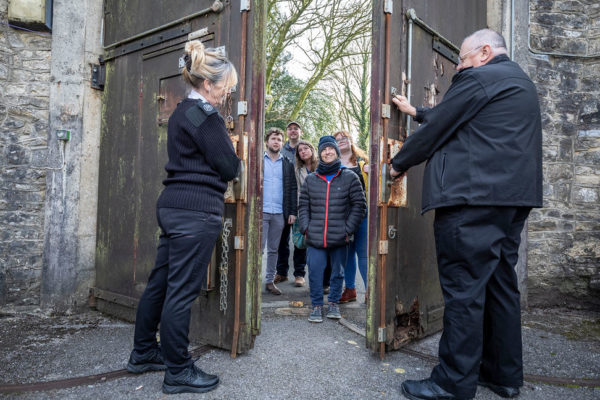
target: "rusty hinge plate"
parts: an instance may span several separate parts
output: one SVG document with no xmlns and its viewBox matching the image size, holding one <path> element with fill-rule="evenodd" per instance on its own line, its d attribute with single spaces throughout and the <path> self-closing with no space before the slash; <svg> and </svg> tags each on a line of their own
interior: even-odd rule
<svg viewBox="0 0 600 400">
<path fill-rule="evenodd" d="M 382 118 L 387 118 L 388 120 L 391 116 L 391 108 L 390 104 L 382 104 Z"/>
<path fill-rule="evenodd" d="M 248 105 L 247 101 L 238 101 L 238 115 L 247 115 L 248 113 Z"/>
<path fill-rule="evenodd" d="M 207 35 L 209 34 L 208 28 L 206 27 L 203 28 L 198 30 L 197 30 L 188 34 L 188 41 L 194 40 Z"/>
<path fill-rule="evenodd" d="M 379 243 L 378 250 L 379 250 L 378 254 L 388 254 L 388 241 L 386 240 L 380 240 Z"/>
<path fill-rule="evenodd" d="M 384 13 L 388 14 L 392 14 L 393 12 L 393 1 L 391 0 L 385 0 L 384 5 Z"/>
<path fill-rule="evenodd" d="M 381 343 L 385 343 L 386 341 L 386 330 L 387 329 L 379 327 L 381 328 L 378 328 L 378 342 Z"/>
<path fill-rule="evenodd" d="M 244 237 L 242 236 L 235 236 L 234 239 L 234 249 L 239 250 L 243 250 L 244 248 Z"/>
</svg>

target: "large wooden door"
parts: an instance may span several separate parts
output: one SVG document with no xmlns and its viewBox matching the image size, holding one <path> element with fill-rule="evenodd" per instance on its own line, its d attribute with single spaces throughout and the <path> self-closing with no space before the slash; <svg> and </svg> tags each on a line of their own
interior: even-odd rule
<svg viewBox="0 0 600 400">
<path fill-rule="evenodd" d="M 243 163 L 243 176 L 231 185 L 226 195 L 224 228 L 214 252 L 205 288 L 193 307 L 190 336 L 200 342 L 231 350 L 233 355 L 249 350 L 260 329 L 260 265 L 259 228 L 260 161 L 264 105 L 264 51 L 263 36 L 265 20 L 264 4 L 247 0 L 217 1 L 207 0 L 105 0 L 105 55 L 106 80 L 103 99 L 99 189 L 96 283 L 93 293 L 98 309 L 133 321 L 137 302 L 144 289 L 155 258 L 159 232 L 156 220 L 155 204 L 165 177 L 167 122 L 170 114 L 188 90 L 180 76 L 180 62 L 185 42 L 191 38 L 198 38 L 208 47 L 221 48 L 236 67 L 241 78 L 230 100 L 220 111 L 223 116 L 233 121 L 230 137 Z"/>
<path fill-rule="evenodd" d="M 433 106 L 439 102 L 450 84 L 458 58 L 458 50 L 463 38 L 476 30 L 486 28 L 486 2 L 475 0 L 422 1 L 418 0 L 375 0 L 373 14 L 373 37 L 371 119 L 371 156 L 373 172 L 369 187 L 369 281 L 370 293 L 367 318 L 367 346 L 382 355 L 387 350 L 397 349 L 413 340 L 440 330 L 442 326 L 443 302 L 438 278 L 433 231 L 433 211 L 421 216 L 421 193 L 424 164 L 411 169 L 405 178 L 390 185 L 386 178 L 388 161 L 398 151 L 406 137 L 417 129 L 418 125 L 401 114 L 391 102 L 392 88 L 408 97 L 412 105 Z"/>
</svg>

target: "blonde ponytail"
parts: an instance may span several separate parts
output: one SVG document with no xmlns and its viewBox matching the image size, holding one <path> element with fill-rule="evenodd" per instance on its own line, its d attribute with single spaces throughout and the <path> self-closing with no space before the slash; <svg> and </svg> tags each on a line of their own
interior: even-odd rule
<svg viewBox="0 0 600 400">
<path fill-rule="evenodd" d="M 204 44 L 199 40 L 193 40 L 186 43 L 184 58 L 185 64 L 181 72 L 185 81 L 194 87 L 199 88 L 204 80 L 207 80 L 214 84 L 218 82 L 229 88 L 234 87 L 237 83 L 237 73 L 232 63 L 219 51 L 213 48 L 205 48 Z"/>
</svg>

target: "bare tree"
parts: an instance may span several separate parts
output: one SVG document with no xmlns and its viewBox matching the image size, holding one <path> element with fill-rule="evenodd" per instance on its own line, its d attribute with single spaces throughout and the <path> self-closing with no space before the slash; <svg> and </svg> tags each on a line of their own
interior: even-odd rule
<svg viewBox="0 0 600 400">
<path fill-rule="evenodd" d="M 349 131 L 358 133 L 358 145 L 365 150 L 368 146 L 368 142 L 370 123 L 370 85 L 371 43 L 370 38 L 362 38 L 354 43 L 353 47 L 356 54 L 340 59 L 329 80 L 329 84 L 332 89 L 334 101 L 339 111 L 340 119 L 343 128 Z"/>
<path fill-rule="evenodd" d="M 266 76 L 266 89 L 267 97 L 273 99 L 272 88 L 273 79 L 285 71 L 282 67 L 282 59 L 287 49 L 293 46 L 304 54 L 304 63 L 310 75 L 298 95 L 297 101 L 289 116 L 290 120 L 298 117 L 311 91 L 315 89 L 318 83 L 332 74 L 332 68 L 342 59 L 357 54 L 351 45 L 354 41 L 364 39 L 370 35 L 371 21 L 371 2 L 355 0 L 269 0 L 268 9 L 267 67 Z"/>
</svg>

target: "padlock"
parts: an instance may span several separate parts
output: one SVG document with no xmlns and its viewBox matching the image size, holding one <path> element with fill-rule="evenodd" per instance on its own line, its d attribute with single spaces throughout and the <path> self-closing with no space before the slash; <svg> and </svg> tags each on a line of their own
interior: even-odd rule
<svg viewBox="0 0 600 400">
<path fill-rule="evenodd" d="M 234 122 L 232 117 L 228 117 L 225 122 L 226 128 L 227 129 L 231 131 L 234 129 Z"/>
</svg>

